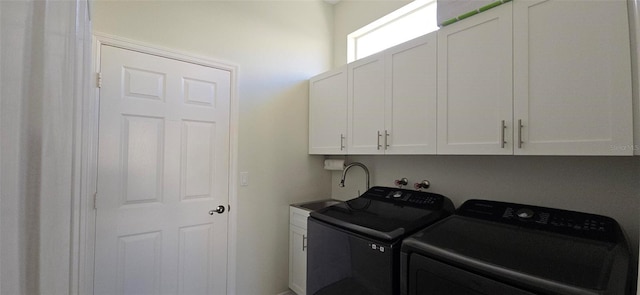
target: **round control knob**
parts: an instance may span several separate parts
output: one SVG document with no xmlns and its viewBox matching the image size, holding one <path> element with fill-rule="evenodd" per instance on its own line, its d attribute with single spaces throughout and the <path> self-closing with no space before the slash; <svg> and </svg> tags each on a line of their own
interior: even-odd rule
<svg viewBox="0 0 640 295">
<path fill-rule="evenodd" d="M 520 209 L 515 213 L 519 218 L 526 219 L 532 218 L 534 215 L 534 211 L 530 210 L 532 209 L 523 208 L 521 209 Z"/>
</svg>

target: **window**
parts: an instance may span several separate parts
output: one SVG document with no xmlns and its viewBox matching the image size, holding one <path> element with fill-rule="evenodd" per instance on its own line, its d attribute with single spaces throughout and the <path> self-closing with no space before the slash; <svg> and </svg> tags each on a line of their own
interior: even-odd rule
<svg viewBox="0 0 640 295">
<path fill-rule="evenodd" d="M 371 23 L 347 36 L 348 51 L 347 55 L 348 63 L 370 55 L 438 29 L 437 22 L 437 11 L 436 0 L 414 0 L 414 1 L 395 11 Z"/>
</svg>

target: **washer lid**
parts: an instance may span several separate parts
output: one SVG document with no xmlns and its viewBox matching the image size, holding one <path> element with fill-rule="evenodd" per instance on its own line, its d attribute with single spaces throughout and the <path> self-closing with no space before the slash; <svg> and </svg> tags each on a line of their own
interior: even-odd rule
<svg viewBox="0 0 640 295">
<path fill-rule="evenodd" d="M 311 217 L 348 230 L 382 240 L 391 241 L 405 236 L 449 215 L 453 212 L 453 205 L 449 199 L 441 195 L 423 192 L 383 187 L 373 187 L 360 197 L 310 213 Z"/>
<path fill-rule="evenodd" d="M 562 290 L 563 294 L 602 294 L 583 291 L 585 290 L 607 290 L 614 284 L 623 288 L 628 269 L 628 250 L 625 244 L 616 244 L 554 233 L 457 215 L 453 215 L 408 238 L 403 241 L 402 252 L 415 253 L 428 256 L 464 268 L 534 290 Z"/>
</svg>

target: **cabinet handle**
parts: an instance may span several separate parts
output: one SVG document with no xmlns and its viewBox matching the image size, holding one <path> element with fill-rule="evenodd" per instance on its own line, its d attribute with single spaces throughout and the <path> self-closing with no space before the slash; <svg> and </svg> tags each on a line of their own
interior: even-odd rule
<svg viewBox="0 0 640 295">
<path fill-rule="evenodd" d="M 388 138 L 390 135 L 386 129 L 385 132 L 385 136 L 384 141 L 385 145 L 385 149 L 386 151 L 389 147 L 388 140 Z"/>
<path fill-rule="evenodd" d="M 341 151 L 344 150 L 345 147 L 344 144 L 345 137 L 344 134 L 340 134 L 340 149 Z"/>
<path fill-rule="evenodd" d="M 380 143 L 380 139 L 382 135 L 380 131 L 378 129 L 377 134 L 377 150 L 380 150 L 382 147 Z"/>
<path fill-rule="evenodd" d="M 307 238 L 306 235 L 303 235 L 302 246 L 302 251 L 305 251 L 307 247 L 307 243 L 306 242 Z"/>
<path fill-rule="evenodd" d="M 522 119 L 519 119 L 518 122 L 518 148 L 522 148 L 523 141 L 522 140 L 522 127 L 523 129 Z"/>
<path fill-rule="evenodd" d="M 506 127 L 505 120 L 501 120 L 500 129 L 500 140 L 501 148 L 505 148 L 506 141 L 505 140 L 505 131 Z"/>
</svg>

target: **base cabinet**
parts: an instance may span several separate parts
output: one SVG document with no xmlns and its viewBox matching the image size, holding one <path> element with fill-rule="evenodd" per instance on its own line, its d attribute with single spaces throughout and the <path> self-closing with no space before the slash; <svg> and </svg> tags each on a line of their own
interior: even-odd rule
<svg viewBox="0 0 640 295">
<path fill-rule="evenodd" d="M 307 251 L 307 219 L 309 215 L 309 211 L 290 206 L 290 219 L 289 242 L 289 288 L 297 294 L 302 295 L 306 295 Z"/>
</svg>

